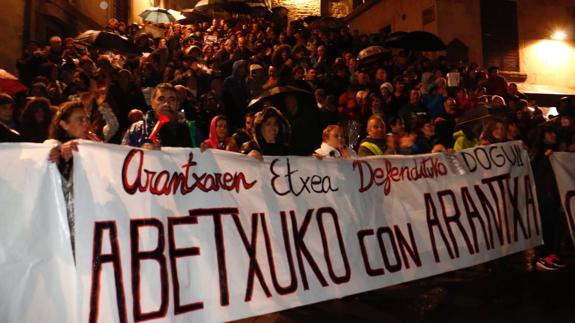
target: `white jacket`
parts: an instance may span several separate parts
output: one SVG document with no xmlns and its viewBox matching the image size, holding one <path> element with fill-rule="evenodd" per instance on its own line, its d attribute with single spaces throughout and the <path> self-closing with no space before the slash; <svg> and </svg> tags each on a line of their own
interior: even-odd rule
<svg viewBox="0 0 575 323">
<path fill-rule="evenodd" d="M 339 150 L 331 146 L 324 142 L 322 142 L 321 147 L 315 150 L 315 154 L 323 158 L 342 158 L 342 156 Z M 353 150 L 346 147 L 346 148 L 348 152 L 351 157 L 355 157 L 357 156 L 355 152 Z"/>
</svg>

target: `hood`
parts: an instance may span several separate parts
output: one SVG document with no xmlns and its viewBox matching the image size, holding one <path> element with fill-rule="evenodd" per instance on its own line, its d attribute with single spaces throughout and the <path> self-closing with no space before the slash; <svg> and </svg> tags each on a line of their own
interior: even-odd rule
<svg viewBox="0 0 575 323">
<path fill-rule="evenodd" d="M 261 128 L 265 120 L 269 119 L 271 117 L 276 117 L 279 127 L 278 137 L 276 141 L 279 144 L 284 145 L 288 145 L 290 140 L 291 132 L 290 125 L 288 121 L 278 109 L 274 107 L 268 106 L 261 111 L 256 113 L 254 121 L 254 133 L 253 137 L 257 144 L 261 147 L 265 142 L 261 133 Z"/>
<path fill-rule="evenodd" d="M 238 70 L 243 67 L 246 72 L 247 72 L 247 62 L 244 60 L 238 60 L 233 63 L 232 71 L 232 75 L 235 77 L 238 77 Z"/>
<path fill-rule="evenodd" d="M 208 140 L 211 147 L 212 148 L 217 149 L 219 146 L 219 140 L 217 136 L 216 129 L 217 122 L 223 119 L 226 120 L 228 119 L 226 117 L 222 115 L 217 115 L 219 116 L 216 116 L 211 120 Z M 229 138 L 227 135 L 224 141 L 224 146 L 228 144 L 227 143 Z"/>
</svg>

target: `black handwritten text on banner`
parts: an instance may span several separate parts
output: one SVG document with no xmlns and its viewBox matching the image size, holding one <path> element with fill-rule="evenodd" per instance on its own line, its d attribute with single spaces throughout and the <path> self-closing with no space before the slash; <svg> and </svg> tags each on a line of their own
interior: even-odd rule
<svg viewBox="0 0 575 323">
<path fill-rule="evenodd" d="M 341 161 L 296 157 L 268 157 L 262 162 L 240 155 L 225 152 L 167 148 L 160 151 L 150 151 L 82 142 L 75 160 L 76 226 L 76 244 L 81 296 L 79 313 L 92 322 L 137 321 L 153 319 L 173 320 L 180 317 L 203 321 L 223 321 L 258 315 L 395 284 L 473 265 L 541 244 L 541 232 L 536 196 L 527 155 L 518 142 L 475 148 L 453 156 L 440 154 L 404 157 L 373 158 Z"/>
</svg>

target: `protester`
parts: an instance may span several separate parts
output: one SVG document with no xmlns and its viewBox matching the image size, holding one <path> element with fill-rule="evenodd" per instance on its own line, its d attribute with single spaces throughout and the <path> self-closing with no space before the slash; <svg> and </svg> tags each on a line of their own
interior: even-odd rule
<svg viewBox="0 0 575 323">
<path fill-rule="evenodd" d="M 229 144 L 230 138 L 228 135 L 228 121 L 226 117 L 222 115 L 218 115 L 212 119 L 210 129 L 210 133 L 208 139 L 204 140 L 200 146 L 202 150 L 209 149 L 216 149 L 225 150 Z"/>
<path fill-rule="evenodd" d="M 314 151 L 314 156 L 320 158 L 339 158 L 348 159 L 356 156 L 355 152 L 351 149 L 345 146 L 345 141 L 341 127 L 338 125 L 329 125 L 323 130 L 322 137 L 322 143 L 320 147 Z"/>
<path fill-rule="evenodd" d="M 106 30 L 126 35 L 140 49 L 148 54 L 131 57 L 93 47 L 84 48 L 71 38 L 64 40 L 59 36 L 50 37 L 49 47 L 31 41 L 17 64 L 22 80 L 31 90 L 9 99 L 0 94 L 0 141 L 21 141 L 17 130 L 21 130 L 25 140 L 40 141 L 45 137 L 46 123 L 50 117 L 44 108 L 37 110 L 23 107 L 25 102 L 47 102 L 34 99 L 30 95 L 46 97 L 54 104 L 71 99 L 83 101 L 88 133 L 93 132 L 107 142 L 128 144 L 133 146 L 157 149 L 162 146 L 196 147 L 206 138 L 205 143 L 221 149 L 249 152 L 253 156 L 294 154 L 308 156 L 320 145 L 322 128 L 338 124 L 348 146 L 353 147 L 362 139 L 358 152 L 360 156 L 400 153 L 409 154 L 439 151 L 453 146 L 456 151 L 477 146 L 480 132 L 482 145 L 510 140 L 522 140 L 532 146 L 530 138 L 537 137 L 539 126 L 545 124 L 556 131 L 558 151 L 575 151 L 575 110 L 568 97 L 558 102 L 559 117 L 548 122 L 541 110 L 529 103 L 512 82 L 509 86 L 496 67 L 489 68 L 489 78 L 481 66 L 475 63 L 449 65 L 445 58 L 431 59 L 419 52 L 403 50 L 369 63 L 357 59 L 360 50 L 375 44 L 368 36 L 343 30 L 333 32 L 302 30 L 295 31 L 268 18 L 239 15 L 228 21 L 215 20 L 211 23 L 196 23 L 186 26 L 172 23 L 156 26 L 163 34 L 154 40 L 135 25 L 126 28 L 125 23 L 111 18 Z M 267 100 L 280 108 L 265 108 L 257 114 L 253 131 L 249 124 L 248 100 L 284 85 L 292 85 L 314 93 L 316 102 L 306 102 L 292 93 Z M 210 136 L 212 129 L 210 121 L 220 114 L 228 120 L 228 131 L 238 131 L 232 137 Z M 459 88 L 449 88 L 456 100 L 447 98 L 446 71 L 461 74 Z M 460 121 L 459 113 L 477 111 L 488 106 L 490 115 L 481 117 L 480 121 Z M 71 138 L 83 138 L 83 134 L 61 139 L 63 148 Z M 69 148 L 57 150 L 69 157 Z M 385 135 L 386 123 L 391 127 L 390 135 Z M 487 121 L 484 132 L 482 124 L 495 116 L 498 121 Z M 68 118 L 57 122 L 67 126 Z"/>
<path fill-rule="evenodd" d="M 390 152 L 392 148 L 387 146 L 388 142 L 386 138 L 386 129 L 385 124 L 382 118 L 376 115 L 370 117 L 367 123 L 367 136 L 360 144 L 358 151 L 358 156 L 362 157 L 366 156 L 379 155 L 383 155 Z"/>
<path fill-rule="evenodd" d="M 229 137 L 228 145 L 224 148 L 228 151 L 233 152 L 241 152 L 241 148 L 245 143 L 250 141 L 250 136 L 248 135 L 243 131 L 237 131 Z"/>
<path fill-rule="evenodd" d="M 412 144 L 410 148 L 410 154 L 422 154 L 426 153 L 446 151 L 446 147 L 440 143 L 440 138 L 436 135 L 436 131 L 435 125 L 432 119 L 426 116 L 420 116 L 417 120 L 413 131 L 416 135 L 415 139 Z"/>
<path fill-rule="evenodd" d="M 127 145 L 141 147 L 148 143 L 145 147 L 153 148 L 157 149 L 161 146 L 184 147 L 197 147 L 199 142 L 197 132 L 194 123 L 187 122 L 179 112 L 177 108 L 177 102 L 176 91 L 174 87 L 167 83 L 162 83 L 157 86 L 154 91 L 151 102 L 152 110 L 147 113 L 143 120 L 132 125 L 124 137 L 122 143 Z M 157 138 L 150 137 L 156 125 L 160 127 Z M 162 115 L 166 123 L 162 126 L 157 125 Z"/>
<path fill-rule="evenodd" d="M 500 119 L 493 119 L 488 121 L 479 139 L 479 145 L 485 145 L 503 142 L 507 141 L 506 126 L 504 120 Z"/>
<path fill-rule="evenodd" d="M 504 96 L 508 89 L 507 80 L 506 82 L 505 78 L 499 75 L 499 67 L 495 66 L 491 66 L 488 70 L 488 77 L 484 84 L 486 88 L 486 94 L 493 95 Z"/>
<path fill-rule="evenodd" d="M 22 141 L 40 143 L 45 141 L 48 137 L 48 132 L 50 124 L 52 120 L 53 110 L 48 99 L 44 98 L 30 97 L 27 102 L 21 115 L 19 128 L 22 136 Z"/>
<path fill-rule="evenodd" d="M 537 260 L 536 265 L 538 269 L 553 271 L 566 266 L 556 254 L 559 250 L 562 238 L 562 234 L 566 232 L 566 227 L 565 218 L 562 214 L 561 209 L 561 202 L 555 177 L 549 158 L 553 152 L 558 150 L 557 132 L 553 127 L 547 126 L 543 126 L 537 129 L 535 140 L 532 146 L 532 151 L 531 164 L 535 181 L 537 188 L 537 196 L 543 234 L 544 243 L 540 250 L 540 256 Z"/>
<path fill-rule="evenodd" d="M 50 160 L 54 162 L 67 162 L 71 160 L 72 156 L 72 151 L 77 150 L 78 145 L 75 139 L 87 139 L 95 141 L 102 141 L 90 129 L 90 127 L 87 116 L 84 110 L 84 105 L 78 101 L 69 101 L 62 104 L 52 120 L 48 134 L 48 138 L 44 143 L 60 145 L 50 154 Z"/>
<path fill-rule="evenodd" d="M 480 123 L 470 122 L 466 122 L 458 125 L 459 129 L 453 133 L 454 143 L 453 149 L 457 152 L 466 149 L 476 147 L 479 143 L 479 137 L 481 130 L 482 125 Z"/>
<path fill-rule="evenodd" d="M 241 149 L 243 153 L 255 158 L 260 159 L 267 155 L 276 156 L 283 156 L 288 155 L 292 152 L 289 146 L 291 131 L 288 121 L 279 110 L 274 107 L 268 106 L 261 111 L 255 114 L 254 129 L 252 140 L 244 144 Z"/>
<path fill-rule="evenodd" d="M 49 129 L 48 138 L 44 143 L 48 144 L 57 145 L 50 151 L 49 160 L 57 164 L 62 177 L 62 187 L 66 201 L 68 221 L 71 237 L 72 250 L 75 251 L 74 230 L 75 223 L 73 203 L 73 179 L 72 175 L 73 161 L 72 159 L 73 151 L 78 151 L 78 144 L 77 139 L 86 139 L 96 141 L 102 141 L 94 133 L 90 131 L 90 125 L 82 103 L 78 101 L 69 101 L 62 104 L 53 119 Z"/>
<path fill-rule="evenodd" d="M 16 121 L 14 117 L 14 102 L 13 98 L 9 95 L 5 93 L 0 93 L 0 122 L 9 129 L 16 130 Z"/>
<path fill-rule="evenodd" d="M 452 148 L 454 144 L 454 140 L 453 135 L 456 124 L 456 119 L 459 114 L 456 102 L 453 98 L 446 98 L 443 103 L 443 110 L 441 114 L 437 117 L 434 120 L 435 127 L 439 142 L 446 148 Z"/>
<path fill-rule="evenodd" d="M 421 94 L 419 89 L 411 89 L 409 103 L 400 108 L 398 112 L 398 116 L 402 118 L 407 129 L 411 131 L 417 120 L 417 115 L 423 113 L 427 113 L 425 108 L 421 100 Z"/>
</svg>

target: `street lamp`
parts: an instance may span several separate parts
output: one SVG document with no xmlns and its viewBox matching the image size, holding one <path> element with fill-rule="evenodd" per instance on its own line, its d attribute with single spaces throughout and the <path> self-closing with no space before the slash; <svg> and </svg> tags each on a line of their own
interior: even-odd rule
<svg viewBox="0 0 575 323">
<path fill-rule="evenodd" d="M 551 35 L 551 39 L 561 41 L 565 40 L 567 38 L 567 34 L 563 31 L 561 30 L 557 30 Z"/>
</svg>

